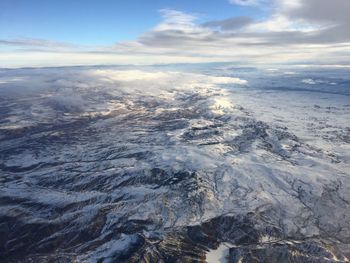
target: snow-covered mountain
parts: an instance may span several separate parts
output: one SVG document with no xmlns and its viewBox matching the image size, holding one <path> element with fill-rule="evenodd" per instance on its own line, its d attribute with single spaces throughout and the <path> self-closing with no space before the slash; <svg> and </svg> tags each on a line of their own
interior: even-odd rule
<svg viewBox="0 0 350 263">
<path fill-rule="evenodd" d="M 337 262 L 349 262 L 350 253 L 350 70 L 306 67 L 260 69 L 223 64 L 146 67 L 82 67 L 26 69 L 2 69 L 0 73 L 0 262 L 219 262 Z"/>
</svg>

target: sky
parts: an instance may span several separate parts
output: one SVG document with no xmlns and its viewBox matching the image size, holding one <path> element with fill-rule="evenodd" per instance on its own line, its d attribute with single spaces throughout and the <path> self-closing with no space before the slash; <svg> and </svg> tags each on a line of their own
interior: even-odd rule
<svg viewBox="0 0 350 263">
<path fill-rule="evenodd" d="M 31 67 L 77 65 L 146 64 L 216 62 L 235 62 L 245 64 L 321 64 L 350 65 L 350 0 L 344 0 L 179 0 L 175 1 L 165 0 L 113 0 L 0 0 L 0 67 Z"/>
</svg>

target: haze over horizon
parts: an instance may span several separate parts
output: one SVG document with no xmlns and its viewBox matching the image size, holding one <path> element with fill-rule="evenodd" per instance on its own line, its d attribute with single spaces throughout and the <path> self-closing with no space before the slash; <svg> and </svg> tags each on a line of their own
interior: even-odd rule
<svg viewBox="0 0 350 263">
<path fill-rule="evenodd" d="M 269 0 L 169 1 L 112 1 L 108 0 L 98 1 L 47 1 L 1 0 L 0 5 L 0 67 L 32 67 L 85 65 L 190 63 L 213 62 L 233 62 L 256 65 L 273 64 L 307 64 L 349 66 L 350 52 L 350 1 L 344 0 L 329 1 L 325 0 Z"/>
</svg>

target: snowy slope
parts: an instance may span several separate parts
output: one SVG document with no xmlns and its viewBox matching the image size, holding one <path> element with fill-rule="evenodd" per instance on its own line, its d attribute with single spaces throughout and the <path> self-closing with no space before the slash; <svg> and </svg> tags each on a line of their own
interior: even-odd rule
<svg viewBox="0 0 350 263">
<path fill-rule="evenodd" d="M 206 66 L 202 68 L 142 67 L 90 67 L 2 70 L 0 74 L 0 206 L 0 259 L 6 262 L 31 260 L 42 262 L 60 258 L 63 262 L 75 260 L 79 262 L 203 262 L 210 259 L 217 248 L 228 255 L 228 262 L 252 262 L 252 257 L 271 262 L 287 262 L 292 259 L 303 262 L 346 262 L 350 254 L 350 126 L 350 76 L 339 69 L 320 70 L 300 68 L 270 69 L 238 68 L 227 64 Z"/>
</svg>

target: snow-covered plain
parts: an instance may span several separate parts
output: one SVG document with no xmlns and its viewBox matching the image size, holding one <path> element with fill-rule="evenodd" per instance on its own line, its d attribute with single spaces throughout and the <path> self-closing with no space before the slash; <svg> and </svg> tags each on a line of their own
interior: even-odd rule
<svg viewBox="0 0 350 263">
<path fill-rule="evenodd" d="M 268 262 L 346 262 L 350 253 L 350 69 L 284 67 L 269 69 L 259 69 L 225 64 L 141 67 L 85 67 L 0 70 L 0 261 L 24 261 L 45 262 L 55 259 L 83 262 L 204 262 L 216 257 L 225 262 L 253 262 L 252 258 Z"/>
</svg>

